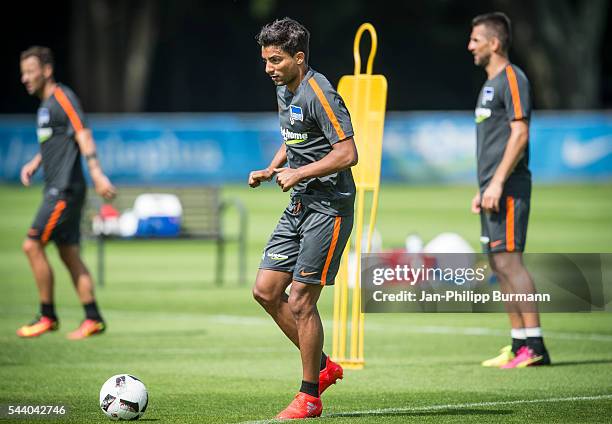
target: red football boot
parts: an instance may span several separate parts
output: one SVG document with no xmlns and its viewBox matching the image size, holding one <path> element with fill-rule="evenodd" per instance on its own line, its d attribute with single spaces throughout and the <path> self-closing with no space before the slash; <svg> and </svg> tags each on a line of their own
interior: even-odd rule
<svg viewBox="0 0 612 424">
<path fill-rule="evenodd" d="M 58 321 L 54 319 L 44 316 L 39 316 L 32 322 L 28 325 L 23 326 L 17 330 L 17 334 L 19 337 L 26 338 L 36 337 L 41 335 L 46 332 L 55 331 L 58 329 Z"/>
<path fill-rule="evenodd" d="M 334 362 L 327 356 L 326 363 L 326 367 L 320 371 L 319 380 L 319 394 L 321 395 L 327 388 L 333 384 L 336 384 L 337 380 L 343 378 L 343 368 L 338 364 Z"/>
<path fill-rule="evenodd" d="M 299 392 L 291 403 L 274 418 L 282 420 L 295 419 L 311 418 L 320 416 L 322 412 L 322 403 L 320 399 L 305 393 Z"/>
<path fill-rule="evenodd" d="M 104 322 L 91 319 L 85 319 L 77 329 L 67 335 L 67 339 L 76 340 L 87 338 L 94 335 L 102 333 L 105 331 L 106 327 Z"/>
</svg>

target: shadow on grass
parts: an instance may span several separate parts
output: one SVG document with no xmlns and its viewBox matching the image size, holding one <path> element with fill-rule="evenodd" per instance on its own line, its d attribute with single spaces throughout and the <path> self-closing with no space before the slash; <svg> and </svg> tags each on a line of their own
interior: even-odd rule
<svg viewBox="0 0 612 424">
<path fill-rule="evenodd" d="M 207 335 L 208 331 L 205 329 L 187 329 L 179 330 L 170 328 L 166 330 L 137 329 L 130 329 L 130 332 L 110 333 L 115 338 L 128 338 L 133 339 L 135 335 L 150 337 L 168 338 L 187 337 L 193 338 L 194 337 L 203 337 Z"/>
<path fill-rule="evenodd" d="M 445 408 L 447 409 L 435 410 L 436 411 L 426 410 L 420 411 L 416 410 L 380 411 L 372 411 L 336 413 L 325 415 L 321 418 L 334 418 L 357 417 L 366 417 L 370 416 L 383 417 L 387 417 L 404 416 L 408 417 L 429 416 L 457 416 L 480 415 L 489 415 L 493 416 L 498 415 L 509 415 L 514 412 L 510 410 L 471 409 L 461 408 Z"/>
<path fill-rule="evenodd" d="M 551 365 L 554 367 L 559 366 L 584 365 L 612 364 L 612 358 L 608 359 L 597 359 L 587 360 L 565 361 L 553 361 Z M 449 366 L 475 366 L 480 365 L 473 361 L 455 361 L 453 362 L 446 362 L 442 365 Z M 496 369 L 498 367 L 481 367 L 483 368 Z M 528 368 L 540 368 L 531 366 L 533 367 Z M 546 368 L 548 367 L 541 367 Z"/>
<path fill-rule="evenodd" d="M 553 367 L 562 366 L 585 365 L 604 364 L 612 364 L 612 359 L 595 359 L 593 360 L 589 360 L 567 361 L 561 361 L 559 362 L 553 361 L 552 364 Z"/>
</svg>

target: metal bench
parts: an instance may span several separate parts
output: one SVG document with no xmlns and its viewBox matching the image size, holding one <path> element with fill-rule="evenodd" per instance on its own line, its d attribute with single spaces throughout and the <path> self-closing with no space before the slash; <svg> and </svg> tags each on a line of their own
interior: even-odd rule
<svg viewBox="0 0 612 424">
<path fill-rule="evenodd" d="M 96 239 L 97 243 L 97 262 L 98 284 L 103 287 L 105 279 L 105 244 L 109 241 L 126 242 L 136 240 L 163 240 L 174 239 L 207 240 L 216 242 L 216 267 L 215 276 L 217 284 L 222 284 L 224 280 L 225 256 L 225 244 L 229 242 L 238 242 L 238 260 L 239 280 L 240 284 L 244 284 L 246 275 L 246 251 L 247 213 L 243 204 L 237 199 L 221 200 L 218 187 L 203 186 L 191 187 L 162 187 L 124 186 L 118 188 L 118 194 L 112 204 L 120 213 L 133 207 L 136 196 L 145 193 L 168 193 L 176 195 L 180 200 L 183 210 L 180 233 L 177 237 L 138 237 L 126 238 L 113 235 L 96 235 L 93 231 L 93 218 L 98 214 L 103 201 L 90 188 L 82 222 L 82 233 L 84 237 Z M 235 207 L 239 217 L 238 234 L 229 236 L 224 233 L 223 220 L 224 213 L 231 207 Z"/>
</svg>

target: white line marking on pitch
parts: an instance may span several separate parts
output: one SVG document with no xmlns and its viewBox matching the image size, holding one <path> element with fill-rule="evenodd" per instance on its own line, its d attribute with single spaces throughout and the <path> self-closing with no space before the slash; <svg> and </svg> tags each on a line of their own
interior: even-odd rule
<svg viewBox="0 0 612 424">
<path fill-rule="evenodd" d="M 425 334 L 456 334 L 478 336 L 507 336 L 507 330 L 501 330 L 482 327 L 463 327 L 441 326 L 427 326 L 423 327 L 406 328 L 405 332 Z M 551 331 L 545 331 L 545 337 L 550 338 L 572 340 L 586 340 L 593 341 L 612 342 L 612 335 L 592 333 L 570 333 Z"/>
<path fill-rule="evenodd" d="M 583 401 L 592 401 L 612 399 L 612 393 L 607 395 L 583 396 L 559 398 L 530 399 L 507 401 L 496 401 L 456 404 L 434 405 L 417 407 L 388 408 L 357 411 L 350 411 L 325 414 L 320 418 L 346 417 L 357 416 L 372 416 L 392 414 L 397 414 L 407 412 L 423 412 L 436 411 L 450 409 L 462 409 L 484 407 L 525 404 L 564 402 Z M 280 422 L 275 419 L 266 419 L 268 420 L 249 421 L 238 423 L 241 424 L 263 424 Z"/>
<path fill-rule="evenodd" d="M 422 327 L 402 327 L 402 331 L 407 333 L 426 334 L 445 334 L 458 335 L 481 336 L 507 336 L 508 331 L 483 327 L 463 327 L 441 326 L 424 326 Z M 551 331 L 545 331 L 545 338 L 572 340 L 596 341 L 605 342 L 612 342 L 612 335 L 592 333 L 571 333 Z M 269 325 L 270 321 L 266 318 L 247 316 L 223 315 L 212 315 L 207 316 L 210 320 L 224 324 L 239 325 L 250 325 L 254 326 L 261 325 Z M 380 325 L 377 323 L 366 324 L 366 327 L 374 329 L 388 329 L 389 325 Z"/>
<path fill-rule="evenodd" d="M 126 316 L 132 319 L 145 318 L 162 319 L 166 321 L 195 321 L 202 320 L 221 324 L 247 326 L 270 326 L 270 319 L 264 316 L 245 316 L 225 314 L 210 315 L 197 313 L 175 313 L 140 311 L 131 311 L 104 309 L 109 314 L 115 314 L 119 316 Z M 397 326 L 392 323 L 383 324 L 370 322 L 366 324 L 366 328 L 377 330 L 393 329 L 407 333 L 420 334 L 443 334 L 477 336 L 508 336 L 508 330 L 504 330 L 484 327 L 425 326 L 419 327 L 407 327 L 403 324 Z M 548 339 L 579 340 L 583 341 L 612 342 L 612 335 L 597 333 L 575 333 L 551 331 L 545 331 L 544 336 Z M 20 308 L 11 308 L 11 312 L 16 311 L 29 313 L 30 309 Z M 330 328 L 331 322 L 325 323 Z M 71 312 L 66 312 L 69 317 Z M 76 310 L 73 316 L 77 316 Z"/>
</svg>

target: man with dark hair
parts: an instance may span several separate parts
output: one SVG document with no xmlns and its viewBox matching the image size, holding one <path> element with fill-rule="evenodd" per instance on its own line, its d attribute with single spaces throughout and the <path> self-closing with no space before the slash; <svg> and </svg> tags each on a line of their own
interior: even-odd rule
<svg viewBox="0 0 612 424">
<path fill-rule="evenodd" d="M 525 246 L 531 194 L 531 174 L 528 167 L 529 155 L 528 145 L 531 104 L 529 82 L 523 71 L 509 61 L 508 52 L 510 45 L 510 21 L 505 14 L 497 12 L 478 16 L 473 20 L 468 50 L 473 54 L 475 64 L 485 69 L 488 78 L 480 91 L 475 112 L 477 127 L 477 161 L 479 189 L 472 200 L 471 210 L 481 216 L 481 240 L 484 252 L 488 253 L 491 266 L 499 280 L 501 289 L 505 293 L 535 293 L 535 286 L 523 262 L 522 256 Z M 505 368 L 520 368 L 528 366 L 550 364 L 550 358 L 544 345 L 537 308 L 533 304 L 514 302 L 509 302 L 505 304 L 511 323 L 512 346 L 503 347 L 499 356 L 483 362 L 482 365 Z"/>
<path fill-rule="evenodd" d="M 309 33 L 304 26 L 289 18 L 283 18 L 263 27 L 257 38 L 265 65 L 265 70 L 277 87 L 277 98 L 281 131 L 284 142 L 266 169 L 250 172 L 249 185 L 254 188 L 276 175 L 276 181 L 283 191 L 293 190 L 290 203 L 283 213 L 265 248 L 253 291 L 254 297 L 271 316 L 283 332 L 300 350 L 303 372 L 301 389 L 291 404 L 276 417 L 282 419 L 317 417 L 322 411 L 320 393 L 343 376 L 343 369 L 322 353 L 323 330 L 316 304 L 323 287 L 334 283 L 343 251 L 352 229 L 355 186 L 350 168 L 356 164 L 358 159 L 350 116 L 342 99 L 323 75 L 310 68 L 307 61 L 308 55 Z M 291 285 L 289 296 L 284 291 Z"/>
<path fill-rule="evenodd" d="M 86 318 L 76 330 L 68 334 L 69 339 L 81 339 L 105 331 L 105 325 L 95 301 L 92 278 L 80 255 L 80 219 L 86 193 L 86 186 L 81 163 L 81 154 L 85 156 L 97 193 L 108 200 L 114 197 L 115 189 L 103 172 L 97 159 L 95 144 L 90 130 L 86 128 L 81 107 L 75 94 L 65 85 L 55 82 L 53 74 L 53 56 L 50 48 L 35 46 L 24 51 L 20 58 L 21 80 L 29 94 L 38 97 L 41 101 L 37 116 L 37 133 L 41 151 L 32 160 L 24 165 L 21 171 L 21 182 L 28 187 L 33 176 L 42 164 L 45 184 L 42 203 L 23 244 L 23 249 L 28 259 L 37 284 L 40 301 L 40 314 L 33 322 L 18 329 L 16 335 L 26 338 L 35 337 L 47 332 L 57 330 L 59 323 L 55 312 L 53 295 L 54 283 L 53 273 L 45 252 L 46 244 L 52 240 L 56 243 L 61 258 L 70 273 L 74 285 L 85 311 Z"/>
<path fill-rule="evenodd" d="M 500 49 L 507 58 L 512 39 L 511 38 L 511 22 L 506 14 L 499 12 L 493 12 L 476 16 L 472 21 L 472 28 L 482 25 L 487 28 L 490 33 L 495 35 L 500 44 Z"/>
</svg>

